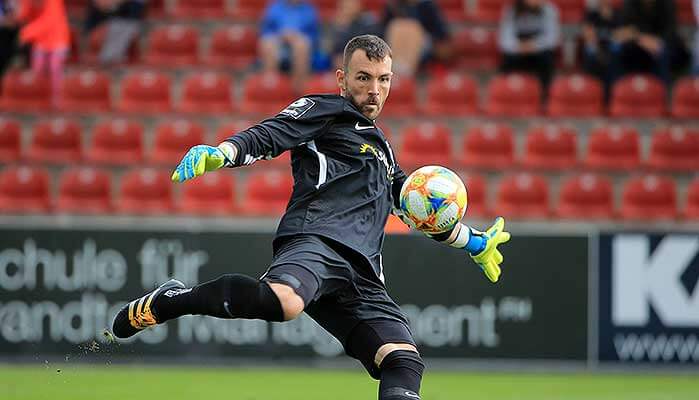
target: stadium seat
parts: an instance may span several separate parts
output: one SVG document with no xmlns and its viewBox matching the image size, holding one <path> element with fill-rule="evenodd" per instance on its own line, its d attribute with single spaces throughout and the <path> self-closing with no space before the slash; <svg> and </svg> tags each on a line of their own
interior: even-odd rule
<svg viewBox="0 0 699 400">
<path fill-rule="evenodd" d="M 293 179 L 291 174 L 278 171 L 253 171 L 247 177 L 245 188 L 244 199 L 241 205 L 241 210 L 244 214 L 260 216 L 273 216 L 278 217 L 282 215 L 285 210 L 293 189 Z"/>
<path fill-rule="evenodd" d="M 382 116 L 391 117 L 401 117 L 414 116 L 417 111 L 416 82 L 412 77 L 397 78 L 395 74 L 391 81 L 390 100 L 385 103 L 382 113 Z"/>
<path fill-rule="evenodd" d="M 323 21 L 331 21 L 335 16 L 337 12 L 337 6 L 338 0 L 312 0 L 312 2 L 315 6 L 318 12 L 319 17 Z"/>
<path fill-rule="evenodd" d="M 624 77 L 618 80 L 612 87 L 612 92 L 610 110 L 610 115 L 614 117 L 660 117 L 664 115 L 666 108 L 665 104 L 666 90 L 662 82 L 657 78 L 651 75 L 636 74 Z"/>
<path fill-rule="evenodd" d="M 639 134 L 633 127 L 627 126 L 611 125 L 613 126 L 601 126 L 592 130 L 588 138 L 588 144 L 587 155 L 585 159 L 585 165 L 591 168 L 617 170 L 625 170 L 637 168 L 640 163 L 640 145 Z"/>
<path fill-rule="evenodd" d="M 319 74 L 312 76 L 306 84 L 305 93 L 314 94 L 339 94 L 339 89 L 335 73 L 329 72 L 330 73 Z"/>
<path fill-rule="evenodd" d="M 488 85 L 488 96 L 486 110 L 489 115 L 493 116 L 516 117 L 522 117 L 535 115 L 540 112 L 540 106 L 542 90 L 540 83 L 534 76 L 516 73 L 499 75 L 491 79 Z"/>
<path fill-rule="evenodd" d="M 0 97 L 0 110 L 13 112 L 35 112 L 48 110 L 51 106 L 51 93 L 48 79 L 43 76 L 37 76 L 29 70 L 25 71 L 13 70 L 6 73 L 3 78 L 2 89 L 2 97 Z"/>
<path fill-rule="evenodd" d="M 361 0 L 362 9 L 373 13 L 376 17 L 380 18 L 384 9 L 385 3 L 389 0 Z"/>
<path fill-rule="evenodd" d="M 513 165 L 514 159 L 514 138 L 512 129 L 509 125 L 492 123 L 473 125 L 467 129 L 464 138 L 462 149 L 460 153 L 460 161 L 463 166 L 476 168 L 497 169 L 507 168 Z"/>
<path fill-rule="evenodd" d="M 4 117 L 0 117 L 0 164 L 14 162 L 20 158 L 21 150 L 21 124 L 16 120 Z"/>
<path fill-rule="evenodd" d="M 467 190 L 467 209 L 466 214 L 467 218 L 472 217 L 478 217 L 489 216 L 492 211 L 488 209 L 486 182 L 484 178 L 480 175 L 472 173 L 458 173 L 463 182 Z"/>
<path fill-rule="evenodd" d="M 269 116 L 280 112 L 294 100 L 294 96 L 289 79 L 286 75 L 268 73 L 270 74 L 259 73 L 250 75 L 246 78 L 243 84 L 243 93 L 240 111 L 245 114 L 253 114 Z"/>
<path fill-rule="evenodd" d="M 676 171 L 683 171 L 694 172 L 699 171 L 699 129 L 693 129 L 680 126 L 673 126 L 655 130 L 651 142 L 650 154 L 648 160 L 648 165 L 659 170 Z"/>
<path fill-rule="evenodd" d="M 554 5 L 556 6 L 559 12 L 560 21 L 565 24 L 578 24 L 582 22 L 586 4 L 586 0 L 553 0 Z"/>
<path fill-rule="evenodd" d="M 173 121 L 167 121 L 159 124 L 156 128 L 154 141 L 152 149 L 149 153 L 151 162 L 165 165 L 175 167 L 190 148 L 196 145 L 204 143 L 204 128 L 197 123 L 185 120 L 177 120 Z"/>
<path fill-rule="evenodd" d="M 230 113 L 233 109 L 232 94 L 232 83 L 229 75 L 208 72 L 208 73 L 190 75 L 183 81 L 182 98 L 178 108 L 182 112 L 202 114 Z"/>
<path fill-rule="evenodd" d="M 144 58 L 146 63 L 161 67 L 178 67 L 195 65 L 198 61 L 199 34 L 197 30 L 190 26 L 180 25 L 176 25 L 160 26 L 151 31 L 147 38 L 148 48 Z"/>
<path fill-rule="evenodd" d="M 452 23 L 457 22 L 461 22 L 465 21 L 467 17 L 464 6 L 465 2 L 462 0 L 437 0 L 436 2 L 437 4 L 448 21 Z"/>
<path fill-rule="evenodd" d="M 435 165 L 451 166 L 453 162 L 451 132 L 447 125 L 425 122 L 408 127 L 403 133 L 401 146 L 396 156 L 401 167 L 407 171 L 410 171 L 424 165 Z"/>
<path fill-rule="evenodd" d="M 147 18 L 152 19 L 156 19 L 165 17 L 165 0 L 149 0 L 146 9 L 146 14 Z"/>
<path fill-rule="evenodd" d="M 226 2 L 223 0 L 176 0 L 172 6 L 169 14 L 177 20 L 190 19 L 200 19 L 221 18 L 226 12 Z"/>
<path fill-rule="evenodd" d="M 639 220 L 673 219 L 677 216 L 676 195 L 676 186 L 674 181 L 668 177 L 662 177 L 654 175 L 648 175 L 631 178 L 627 181 L 623 189 L 621 215 L 624 219 Z"/>
<path fill-rule="evenodd" d="M 118 107 L 120 111 L 135 113 L 154 114 L 167 112 L 171 110 L 171 101 L 170 78 L 163 74 L 148 71 L 146 72 L 133 72 L 127 75 L 121 82 L 121 100 Z"/>
<path fill-rule="evenodd" d="M 691 118 L 695 119 L 699 118 L 699 77 L 685 77 L 679 79 L 675 84 L 672 95 L 672 99 L 671 112 L 673 117 L 680 118 Z"/>
<path fill-rule="evenodd" d="M 88 37 L 86 53 L 81 57 L 85 63 L 92 65 L 99 62 L 99 57 L 106 35 L 106 24 L 102 24 L 90 32 Z M 140 58 L 140 51 L 138 39 L 136 36 L 132 40 L 127 51 L 126 60 L 129 63 L 136 63 Z M 151 10 L 152 4 L 149 0 L 148 7 L 149 11 Z"/>
<path fill-rule="evenodd" d="M 479 0 L 477 1 L 467 3 L 467 13 L 470 20 L 482 23 L 494 23 L 499 22 L 504 8 L 511 0 Z"/>
<path fill-rule="evenodd" d="M 421 108 L 423 112 L 430 116 L 441 116 L 456 117 L 460 116 L 473 115 L 477 112 L 478 104 L 478 88 L 476 82 L 470 77 L 454 73 L 443 76 L 431 78 L 427 86 L 427 98 Z"/>
<path fill-rule="evenodd" d="M 253 0 L 237 0 L 235 5 L 232 11 L 232 16 L 237 19 L 243 21 L 258 21 L 262 18 L 266 6 L 269 1 Z"/>
<path fill-rule="evenodd" d="M 526 218 L 545 218 L 549 216 L 549 190 L 547 181 L 541 176 L 527 173 L 519 173 L 512 175 L 508 175 L 501 180 L 498 187 L 497 204 L 495 209 L 501 215 L 505 215 L 509 217 L 517 219 Z"/>
<path fill-rule="evenodd" d="M 689 184 L 687 189 L 687 193 L 686 204 L 684 211 L 684 216 L 691 219 L 695 220 L 699 220 L 699 177 L 695 177 Z"/>
<path fill-rule="evenodd" d="M 256 29 L 252 27 L 233 25 L 232 26 L 222 27 L 213 31 L 209 48 L 205 60 L 207 65 L 219 67 L 227 67 L 240 69 L 250 67 L 255 62 L 257 55 L 257 45 L 258 39 Z"/>
<path fill-rule="evenodd" d="M 143 158 L 143 126 L 139 123 L 135 121 L 120 119 L 106 120 L 97 123 L 93 130 L 91 149 L 86 154 L 88 161 L 96 163 L 114 165 L 127 165 L 139 163 Z"/>
<path fill-rule="evenodd" d="M 22 167 L 10 167 L 0 172 L 0 212 L 5 213 L 46 213 L 50 211 L 49 177 L 48 173 L 44 168 L 20 166 Z"/>
<path fill-rule="evenodd" d="M 67 76 L 63 82 L 63 98 L 61 104 L 61 109 L 68 112 L 83 113 L 105 112 L 111 110 L 110 79 L 108 75 L 101 72 L 91 70 L 87 70 Z"/>
<path fill-rule="evenodd" d="M 497 66 L 499 58 L 499 51 L 497 45 L 496 30 L 478 26 L 466 28 L 455 33 L 453 42 L 456 67 L 478 70 L 490 70 Z"/>
<path fill-rule="evenodd" d="M 64 213 L 77 214 L 105 214 L 110 212 L 112 208 L 111 201 L 111 182 L 109 174 L 107 172 L 88 167 L 71 168 L 64 172 L 60 178 L 58 199 L 56 203 L 56 211 Z"/>
<path fill-rule="evenodd" d="M 562 170 L 574 167 L 577 163 L 577 134 L 575 130 L 570 127 L 551 124 L 535 127 L 529 130 L 526 140 L 523 163 L 526 167 L 535 168 L 541 168 L 555 170 Z"/>
<path fill-rule="evenodd" d="M 232 121 L 221 123 L 216 131 L 215 139 L 214 137 L 213 145 L 217 145 L 225 140 L 234 134 L 246 129 L 254 124 L 252 121 L 244 120 L 235 120 L 237 121 Z"/>
<path fill-rule="evenodd" d="M 66 12 L 70 17 L 83 18 L 87 9 L 89 0 L 65 0 L 64 5 Z"/>
<path fill-rule="evenodd" d="M 235 176 L 227 171 L 222 171 L 215 173 L 210 173 L 194 179 L 185 183 L 182 187 L 182 195 L 181 200 L 177 205 L 178 213 L 210 216 L 213 215 L 229 215 L 235 213 L 237 209 L 236 205 Z"/>
<path fill-rule="evenodd" d="M 679 23 L 694 26 L 696 29 L 697 21 L 695 16 L 699 11 L 693 9 L 692 0 L 676 0 L 676 10 L 677 18 Z"/>
<path fill-rule="evenodd" d="M 120 196 L 116 204 L 119 213 L 145 215 L 166 215 L 171 213 L 173 209 L 172 189 L 173 185 L 170 179 L 170 170 L 158 170 L 147 168 L 138 168 L 127 171 L 121 178 Z"/>
<path fill-rule="evenodd" d="M 579 117 L 600 116 L 604 114 L 604 102 L 602 85 L 600 81 L 587 75 L 579 74 L 564 76 L 557 76 L 551 85 L 548 103 L 548 115 L 555 117 Z"/>
<path fill-rule="evenodd" d="M 32 141 L 27 154 L 27 159 L 34 162 L 45 163 L 74 163 L 80 161 L 82 154 L 82 131 L 80 126 L 76 121 L 59 118 L 42 121 L 34 125 Z"/>
<path fill-rule="evenodd" d="M 614 217 L 614 202 L 612 182 L 608 178 L 604 176 L 587 173 L 569 178 L 562 183 L 560 191 L 559 203 L 556 212 L 557 216 L 561 218 L 574 219 L 610 219 Z"/>
</svg>

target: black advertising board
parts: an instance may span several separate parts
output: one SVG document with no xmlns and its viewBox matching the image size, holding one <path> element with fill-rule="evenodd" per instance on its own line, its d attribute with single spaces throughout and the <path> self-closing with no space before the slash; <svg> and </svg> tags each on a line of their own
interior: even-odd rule
<svg viewBox="0 0 699 400">
<path fill-rule="evenodd" d="M 223 273 L 243 273 L 256 277 L 263 274 L 271 258 L 271 234 L 209 232 L 195 233 L 131 231 L 27 230 L 0 230 L 0 357 L 73 353 L 92 344 L 106 341 L 103 333 L 114 314 L 128 299 L 138 296 L 172 276 L 190 285 L 214 278 Z M 463 358 L 467 357 L 585 360 L 587 341 L 587 237 L 515 237 L 506 247 L 504 269 L 501 282 L 492 285 L 463 252 L 439 244 L 417 235 L 387 237 L 383 260 L 388 290 L 408 315 L 422 354 L 426 357 Z M 223 320 L 191 315 L 158 327 L 112 349 L 124 357 L 177 356 L 201 358 L 212 357 L 336 357 L 343 353 L 338 343 L 307 317 L 286 323 L 240 320 Z"/>
</svg>

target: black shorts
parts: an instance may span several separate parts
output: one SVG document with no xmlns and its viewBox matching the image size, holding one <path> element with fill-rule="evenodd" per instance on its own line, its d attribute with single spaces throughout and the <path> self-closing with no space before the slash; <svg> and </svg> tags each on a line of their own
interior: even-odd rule
<svg viewBox="0 0 699 400">
<path fill-rule="evenodd" d="M 353 250 L 332 240 L 313 235 L 305 234 L 287 237 L 278 247 L 271 265 L 261 279 L 271 283 L 282 283 L 292 287 L 304 301 L 306 313 L 331 334 L 340 341 L 348 355 L 361 361 L 373 377 L 378 378 L 378 371 L 373 364 L 374 355 L 380 346 L 386 343 L 406 343 L 415 345 L 406 317 L 395 302 L 389 296 L 384 285 L 376 276 L 367 259 Z"/>
</svg>

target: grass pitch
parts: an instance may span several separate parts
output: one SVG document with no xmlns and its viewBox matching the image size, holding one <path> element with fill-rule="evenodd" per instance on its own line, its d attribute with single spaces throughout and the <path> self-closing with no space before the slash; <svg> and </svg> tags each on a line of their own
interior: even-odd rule
<svg viewBox="0 0 699 400">
<path fill-rule="evenodd" d="M 69 400 L 93 399 L 98 400 L 177 399 L 273 400 L 339 400 L 376 399 L 377 383 L 361 372 L 332 370 L 284 369 L 187 368 L 173 367 L 54 364 L 38 366 L 0 364 L 0 399 L 7 400 Z M 579 374 L 481 373 L 428 371 L 423 382 L 422 398 L 426 400 L 459 400 L 464 399 L 515 400 L 699 400 L 699 376 L 605 374 L 601 375 Z"/>
</svg>

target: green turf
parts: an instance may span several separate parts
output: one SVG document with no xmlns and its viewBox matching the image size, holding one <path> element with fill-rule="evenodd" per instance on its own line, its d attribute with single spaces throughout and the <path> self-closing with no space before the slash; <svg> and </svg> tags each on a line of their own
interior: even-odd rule
<svg viewBox="0 0 699 400">
<path fill-rule="evenodd" d="M 353 372 L 294 369 L 283 370 L 279 369 L 177 368 L 122 366 L 106 366 L 49 364 L 41 367 L 5 365 L 0 367 L 0 400 L 66 399 L 127 400 L 145 399 L 230 400 L 344 400 L 375 399 L 377 384 L 363 373 Z M 427 374 L 423 383 L 422 398 L 426 400 L 454 400 L 469 399 L 506 400 L 694 400 L 699 399 L 699 376 L 689 376 L 608 374 L 604 375 L 572 374 L 545 375 L 541 374 L 432 372 Z"/>
</svg>

